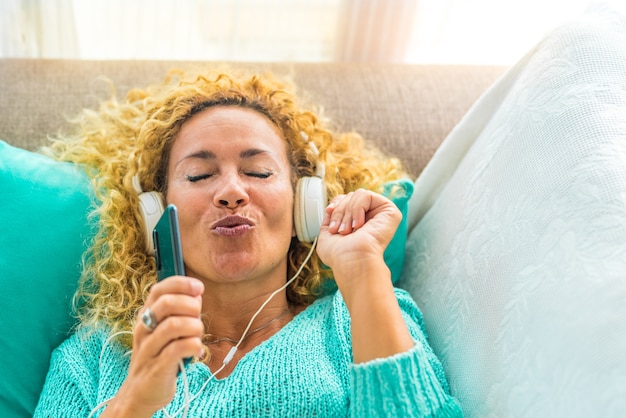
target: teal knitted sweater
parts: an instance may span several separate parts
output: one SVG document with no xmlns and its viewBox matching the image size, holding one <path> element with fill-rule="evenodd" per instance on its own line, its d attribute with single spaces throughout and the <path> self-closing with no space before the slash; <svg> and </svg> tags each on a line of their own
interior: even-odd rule
<svg viewBox="0 0 626 418">
<path fill-rule="evenodd" d="M 349 313 L 339 292 L 319 299 L 297 316 L 277 333 L 245 355 L 228 377 L 211 381 L 189 405 L 189 417 L 346 417 L 410 417 L 433 416 L 449 417 L 462 415 L 459 405 L 450 395 L 442 367 L 426 341 L 421 312 L 406 292 L 397 289 L 396 294 L 406 322 L 415 341 L 415 346 L 407 352 L 361 364 L 352 363 Z M 95 406 L 116 394 L 127 374 L 129 359 L 121 345 L 114 340 L 106 344 L 108 336 L 105 332 L 76 333 L 54 351 L 45 385 L 34 417 L 86 417 Z M 200 362 L 187 365 L 186 372 L 191 396 L 196 395 L 211 374 L 209 368 Z M 178 376 L 177 395 L 166 409 L 171 416 L 182 408 L 184 399 L 182 376 Z M 166 416 L 160 410 L 155 416 Z"/>
</svg>

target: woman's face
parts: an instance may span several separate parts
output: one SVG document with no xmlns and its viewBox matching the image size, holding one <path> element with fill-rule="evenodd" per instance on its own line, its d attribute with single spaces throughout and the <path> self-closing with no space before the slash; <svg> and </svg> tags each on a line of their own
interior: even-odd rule
<svg viewBox="0 0 626 418">
<path fill-rule="evenodd" d="M 254 110 L 236 107 L 218 106 L 201 111 L 184 124 L 171 149 L 168 167 L 167 203 L 174 203 L 178 209 L 186 274 L 212 283 L 230 283 L 259 278 L 275 278 L 284 283 L 287 269 L 287 254 L 293 234 L 293 216 L 294 194 L 286 145 L 277 128 L 262 114 Z"/>
</svg>

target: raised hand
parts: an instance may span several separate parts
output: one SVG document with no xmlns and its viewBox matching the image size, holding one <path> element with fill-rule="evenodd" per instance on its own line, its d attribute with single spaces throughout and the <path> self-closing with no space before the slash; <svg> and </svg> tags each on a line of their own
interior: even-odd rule
<svg viewBox="0 0 626 418">
<path fill-rule="evenodd" d="M 383 255 L 403 216 L 392 201 L 371 191 L 359 190 L 333 199 L 327 208 L 318 240 L 317 251 L 322 261 L 330 267 L 351 316 L 352 346 L 354 361 L 358 363 L 393 355 L 410 349 L 414 344 L 402 317 L 391 280 L 391 273 L 384 261 Z"/>
<path fill-rule="evenodd" d="M 364 189 L 335 197 L 327 207 L 325 219 L 323 221 L 317 248 L 318 254 L 324 263 L 331 267 L 340 281 L 344 271 L 350 276 L 358 266 L 365 262 L 383 262 L 383 253 L 391 240 L 402 218 L 402 214 L 393 202 L 381 195 Z"/>
</svg>

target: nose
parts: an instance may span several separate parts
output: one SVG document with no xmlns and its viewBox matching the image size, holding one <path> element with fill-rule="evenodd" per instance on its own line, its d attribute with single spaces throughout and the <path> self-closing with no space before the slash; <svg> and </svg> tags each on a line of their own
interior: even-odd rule
<svg viewBox="0 0 626 418">
<path fill-rule="evenodd" d="M 214 204 L 219 207 L 225 207 L 230 209 L 234 209 L 240 206 L 247 204 L 249 200 L 249 196 L 244 183 L 237 174 L 230 174 L 228 175 L 223 175 L 221 180 L 217 186 L 217 190 L 214 196 Z"/>
</svg>

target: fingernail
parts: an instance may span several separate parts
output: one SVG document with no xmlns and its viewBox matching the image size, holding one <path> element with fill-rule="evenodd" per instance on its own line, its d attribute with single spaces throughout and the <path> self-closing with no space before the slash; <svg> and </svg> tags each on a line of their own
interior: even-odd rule
<svg viewBox="0 0 626 418">
<path fill-rule="evenodd" d="M 346 224 L 344 223 L 342 223 L 339 228 L 338 231 L 339 232 L 341 232 L 345 230 L 346 228 Z"/>
<path fill-rule="evenodd" d="M 337 221 L 331 221 L 330 226 L 329 224 L 329 229 L 334 229 L 336 226 L 337 225 Z"/>
</svg>

